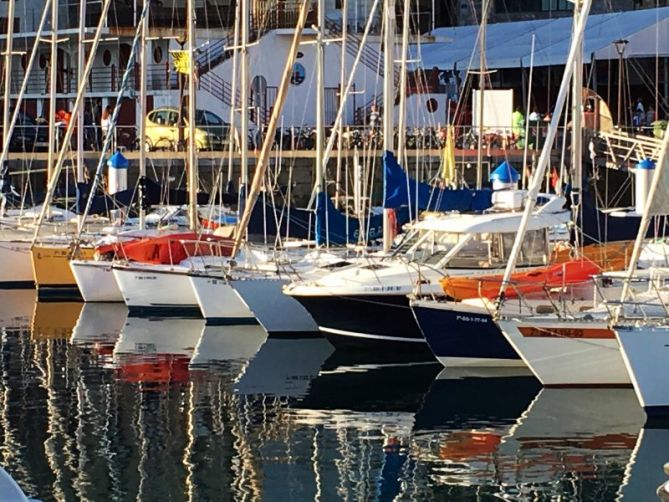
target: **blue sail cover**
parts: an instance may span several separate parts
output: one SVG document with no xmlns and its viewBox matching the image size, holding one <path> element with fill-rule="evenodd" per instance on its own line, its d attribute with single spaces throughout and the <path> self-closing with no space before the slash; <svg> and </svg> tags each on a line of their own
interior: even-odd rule
<svg viewBox="0 0 669 502">
<path fill-rule="evenodd" d="M 316 198 L 316 241 L 318 245 L 356 243 L 360 241 L 361 224 L 358 218 L 347 216 L 337 209 L 325 192 L 319 192 Z M 364 221 L 365 236 L 363 241 L 367 242 L 382 238 L 383 232 L 383 215 L 379 214 L 371 216 Z M 396 219 L 399 226 L 409 221 L 409 211 L 407 206 L 396 210 Z"/>
<path fill-rule="evenodd" d="M 410 220 L 410 210 L 416 209 L 416 193 L 419 211 L 482 211 L 492 206 L 492 190 L 442 189 L 408 178 L 405 172 L 391 152 L 384 152 L 384 209 L 394 209 L 396 222 L 399 227 Z M 318 244 L 336 244 L 355 243 L 360 241 L 360 221 L 354 217 L 347 217 L 336 208 L 325 192 L 320 192 L 316 199 L 316 240 Z M 383 215 L 373 215 L 366 219 L 364 226 L 366 236 L 362 241 L 367 242 L 383 237 Z"/>
<path fill-rule="evenodd" d="M 492 190 L 444 189 L 431 186 L 407 176 L 392 152 L 386 151 L 384 155 L 384 208 L 395 209 L 405 206 L 417 207 L 421 211 L 481 211 L 492 207 Z"/>
</svg>

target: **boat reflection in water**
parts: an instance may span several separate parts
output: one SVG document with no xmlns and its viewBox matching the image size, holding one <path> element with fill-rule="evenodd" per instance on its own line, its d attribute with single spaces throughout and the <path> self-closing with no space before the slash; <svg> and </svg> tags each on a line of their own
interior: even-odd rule
<svg viewBox="0 0 669 502">
<path fill-rule="evenodd" d="M 222 374 L 229 374 L 235 382 L 240 378 L 251 360 L 267 340 L 267 333 L 258 325 L 205 325 L 190 362 L 190 371 L 211 372 Z"/>
<path fill-rule="evenodd" d="M 84 305 L 82 302 L 59 301 L 37 301 L 34 305 L 34 311 L 31 326 L 31 333 L 33 340 L 68 340 L 72 334 L 73 329 L 76 324 Z"/>
<path fill-rule="evenodd" d="M 656 491 L 660 484 L 665 483 L 669 477 L 663 470 L 663 465 L 669 461 L 669 424 L 663 423 L 645 427 L 640 432 L 629 462 L 625 470 L 624 479 L 616 500 L 628 502 L 659 500 L 656 495 Z"/>
<path fill-rule="evenodd" d="M 0 290 L 0 327 L 6 328 L 23 327 L 28 326 L 34 314 L 34 305 L 36 301 L 37 295 L 35 290 L 26 289 L 28 290 Z"/>
<path fill-rule="evenodd" d="M 85 303 L 76 324 L 73 329 L 70 341 L 74 345 L 89 348 L 101 357 L 107 359 L 106 363 L 110 363 L 114 347 L 126 320 L 127 310 L 123 303 Z"/>
<path fill-rule="evenodd" d="M 508 379 L 467 380 L 456 395 L 468 396 L 465 403 L 456 397 L 450 412 L 442 416 L 442 430 L 432 421 L 429 431 L 420 430 L 422 420 L 418 420 L 415 438 L 416 456 L 425 463 L 430 477 L 437 486 L 435 493 L 454 497 L 472 493 L 465 487 L 480 487 L 480 493 L 499 498 L 528 499 L 556 498 L 613 500 L 644 420 L 643 412 L 634 403 L 634 393 L 629 389 L 543 389 L 533 398 L 536 388 L 527 381 L 508 385 Z M 436 402 L 448 403 L 447 396 L 443 394 Z M 526 409 L 522 408 L 523 402 L 528 403 Z"/>
<path fill-rule="evenodd" d="M 183 383 L 188 381 L 188 365 L 205 323 L 203 319 L 177 318 L 164 319 L 128 317 L 114 348 L 113 355 L 119 378 L 121 381 L 160 385 L 175 382 Z"/>
<path fill-rule="evenodd" d="M 335 351 L 324 338 L 270 338 L 257 326 L 205 326 L 201 319 L 126 319 L 125 311 L 70 303 L 34 304 L 32 296 L 16 309 L 17 317 L 0 312 L 5 324 L 0 339 L 0 446 L 3 466 L 30 498 L 66 500 L 255 500 L 284 498 L 288 500 L 465 500 L 482 499 L 654 500 L 654 491 L 662 480 L 669 431 L 647 427 L 632 390 L 540 389 L 538 382 L 523 369 L 440 371 L 442 366 Z"/>
<path fill-rule="evenodd" d="M 301 337 L 291 338 L 285 334 L 280 337 L 268 337 L 250 363 L 245 372 L 234 387 L 235 392 L 241 395 L 259 395 L 292 398 L 303 397 L 308 391 L 311 381 L 318 375 L 321 365 L 334 350 L 331 344 L 322 337 Z"/>
</svg>

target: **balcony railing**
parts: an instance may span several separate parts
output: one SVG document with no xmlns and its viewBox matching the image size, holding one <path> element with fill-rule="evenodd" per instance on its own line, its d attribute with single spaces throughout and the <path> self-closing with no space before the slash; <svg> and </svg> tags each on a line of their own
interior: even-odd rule
<svg viewBox="0 0 669 502">
<path fill-rule="evenodd" d="M 102 93 L 117 92 L 121 84 L 125 68 L 120 68 L 114 64 L 107 67 L 93 68 L 89 75 L 87 89 L 88 93 Z M 147 90 L 152 91 L 178 89 L 178 77 L 168 62 L 161 64 L 150 65 L 147 69 Z M 48 95 L 50 91 L 49 84 L 49 70 L 34 70 L 29 78 L 26 93 L 34 95 Z M 78 85 L 76 68 L 58 71 L 56 93 L 61 94 L 76 94 Z M 24 74 L 19 71 L 12 76 L 12 93 L 17 95 L 23 82 Z M 135 91 L 139 90 L 139 69 L 137 65 L 131 72 L 130 84 Z"/>
</svg>

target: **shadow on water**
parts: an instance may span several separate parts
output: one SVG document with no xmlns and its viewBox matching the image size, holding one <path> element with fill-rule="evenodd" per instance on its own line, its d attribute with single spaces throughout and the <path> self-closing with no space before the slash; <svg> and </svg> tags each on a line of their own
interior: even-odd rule
<svg viewBox="0 0 669 502">
<path fill-rule="evenodd" d="M 655 489 L 665 478 L 661 467 L 668 459 L 669 428 L 644 428 L 644 418 L 631 389 L 542 389 L 525 370 L 442 370 L 438 364 L 336 351 L 324 338 L 269 338 L 259 326 L 206 326 L 202 320 L 128 318 L 122 305 L 35 302 L 34 292 L 18 296 L 0 294 L 0 456 L 3 466 L 29 495 L 43 500 L 484 500 L 488 499 L 655 500 Z"/>
</svg>

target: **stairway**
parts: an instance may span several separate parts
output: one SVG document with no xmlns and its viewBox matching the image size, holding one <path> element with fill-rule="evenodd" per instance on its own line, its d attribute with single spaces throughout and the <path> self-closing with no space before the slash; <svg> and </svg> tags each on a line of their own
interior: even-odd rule
<svg viewBox="0 0 669 502">
<path fill-rule="evenodd" d="M 197 58 L 197 62 L 199 70 L 199 75 L 202 76 L 214 68 L 228 59 L 233 56 L 233 51 L 227 47 L 232 47 L 234 42 L 232 34 L 228 34 L 225 38 L 217 40 L 207 46 Z"/>
<path fill-rule="evenodd" d="M 368 45 L 364 45 L 360 59 L 362 64 L 383 78 L 383 61 L 379 52 Z M 377 96 L 375 95 L 366 103 L 355 110 L 354 120 L 356 124 L 364 124 L 374 104 L 380 110 L 383 105 L 383 96 Z M 362 37 L 358 34 L 347 31 L 346 42 L 346 51 L 352 58 L 356 56 L 362 42 Z M 336 37 L 341 36 L 341 20 L 335 20 L 330 18 L 326 18 L 326 26 L 329 36 Z M 396 87 L 400 79 L 400 71 L 398 67 L 394 66 L 393 76 Z M 336 44 L 341 47 L 341 40 Z"/>
<path fill-rule="evenodd" d="M 631 135 L 625 132 L 617 130 L 612 130 L 607 132 L 601 132 L 598 134 L 601 141 L 598 146 L 598 154 L 606 157 L 608 167 L 616 169 L 633 167 L 639 162 L 645 159 L 649 158 L 656 161 L 662 145 L 662 141 L 651 136 L 639 135 Z"/>
</svg>

